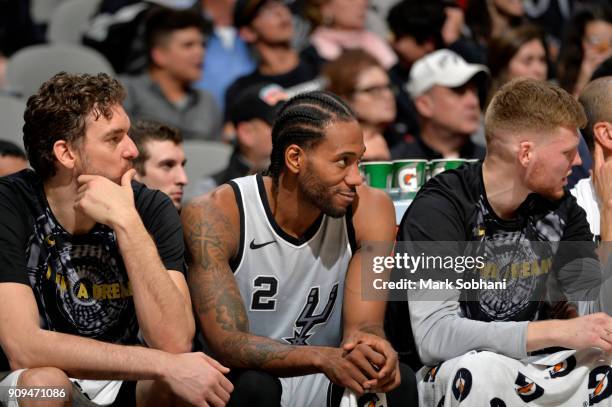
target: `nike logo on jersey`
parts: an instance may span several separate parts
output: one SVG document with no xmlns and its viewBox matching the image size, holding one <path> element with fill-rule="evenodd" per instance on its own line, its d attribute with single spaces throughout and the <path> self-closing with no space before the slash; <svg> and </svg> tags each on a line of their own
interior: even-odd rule
<svg viewBox="0 0 612 407">
<path fill-rule="evenodd" d="M 271 241 L 260 244 L 256 244 L 254 238 L 250 243 L 250 249 L 256 250 L 270 244 L 275 243 L 276 243 L 276 240 Z"/>
</svg>

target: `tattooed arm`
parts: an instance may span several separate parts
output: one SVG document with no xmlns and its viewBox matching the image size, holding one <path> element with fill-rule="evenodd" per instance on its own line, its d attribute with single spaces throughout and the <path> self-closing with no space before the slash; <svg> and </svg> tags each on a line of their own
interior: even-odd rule
<svg viewBox="0 0 612 407">
<path fill-rule="evenodd" d="M 190 263 L 188 275 L 188 282 L 196 314 L 207 342 L 220 361 L 231 368 L 255 369 L 264 370 L 279 376 L 292 376 L 323 372 L 336 383 L 360 393 L 364 391 L 360 385 L 365 379 L 359 370 L 342 357 L 343 350 L 338 348 L 311 346 L 296 346 L 286 345 L 266 337 L 250 334 L 245 307 L 229 263 L 237 250 L 240 236 L 239 215 L 233 190 L 228 186 L 222 186 L 210 194 L 191 203 L 184 208 L 181 214 L 187 248 L 190 252 Z"/>
<path fill-rule="evenodd" d="M 383 326 L 386 306 L 386 301 L 367 301 L 363 299 L 362 286 L 362 261 L 366 262 L 374 256 L 388 256 L 392 253 L 395 236 L 395 214 L 392 202 L 385 193 L 365 186 L 358 188 L 359 201 L 354 209 L 353 224 L 358 247 L 352 257 L 347 274 L 345 286 L 343 310 L 344 342 L 344 349 L 350 352 L 347 356 L 354 364 L 361 366 L 371 380 L 369 384 L 378 391 L 386 392 L 400 385 L 399 365 L 397 354 L 385 337 Z M 363 264 L 363 267 L 371 272 L 372 264 Z M 367 257 L 362 251 L 368 252 Z"/>
</svg>

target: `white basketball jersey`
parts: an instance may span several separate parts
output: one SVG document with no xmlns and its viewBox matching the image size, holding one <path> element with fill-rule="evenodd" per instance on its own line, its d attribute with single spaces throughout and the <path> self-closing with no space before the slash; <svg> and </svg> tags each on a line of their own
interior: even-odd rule
<svg viewBox="0 0 612 407">
<path fill-rule="evenodd" d="M 342 338 L 342 303 L 345 277 L 352 254 L 351 242 L 354 242 L 350 210 L 343 218 L 334 218 L 324 215 L 320 216 L 299 240 L 284 232 L 275 221 L 270 209 L 261 175 L 253 175 L 230 181 L 236 196 L 241 218 L 241 235 L 238 255 L 232 262 L 232 268 L 248 314 L 250 332 L 260 336 L 264 336 L 290 344 L 338 346 Z"/>
</svg>

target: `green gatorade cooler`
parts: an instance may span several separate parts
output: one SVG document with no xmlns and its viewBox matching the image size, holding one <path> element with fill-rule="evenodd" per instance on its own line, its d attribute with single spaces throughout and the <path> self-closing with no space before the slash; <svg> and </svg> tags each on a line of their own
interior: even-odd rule
<svg viewBox="0 0 612 407">
<path fill-rule="evenodd" d="M 392 187 L 398 188 L 402 194 L 414 195 L 426 181 L 427 167 L 427 160 L 417 159 L 403 159 L 393 161 L 393 180 Z"/>
<path fill-rule="evenodd" d="M 460 167 L 468 161 L 464 159 L 455 158 L 457 159 L 441 159 L 431 160 L 429 163 L 429 178 L 433 177 L 447 170 L 455 169 Z"/>
<path fill-rule="evenodd" d="M 360 169 L 368 185 L 375 188 L 386 189 L 391 188 L 393 172 L 393 163 L 386 161 L 373 161 L 371 162 L 364 162 L 360 164 Z"/>
</svg>

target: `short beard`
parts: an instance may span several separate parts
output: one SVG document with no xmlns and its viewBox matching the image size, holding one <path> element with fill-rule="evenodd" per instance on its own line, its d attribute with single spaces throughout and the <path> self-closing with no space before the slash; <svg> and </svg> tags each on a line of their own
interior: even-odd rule
<svg viewBox="0 0 612 407">
<path fill-rule="evenodd" d="M 311 170 L 307 169 L 302 177 L 298 177 L 298 185 L 299 191 L 306 201 L 318 208 L 323 213 L 333 218 L 341 218 L 346 214 L 347 210 L 346 208 L 338 207 L 334 207 L 331 201 L 331 195 L 325 187 L 318 182 L 317 177 L 313 174 Z"/>
<path fill-rule="evenodd" d="M 82 150 L 80 150 L 81 164 L 77 166 L 76 170 L 77 172 L 77 177 L 81 175 L 94 175 L 101 176 L 110 180 L 119 185 L 121 185 L 121 176 L 117 179 L 112 178 L 107 175 L 106 171 L 93 168 L 90 164 L 89 158 L 86 153 Z M 131 165 L 124 173 L 132 167 Z"/>
</svg>

